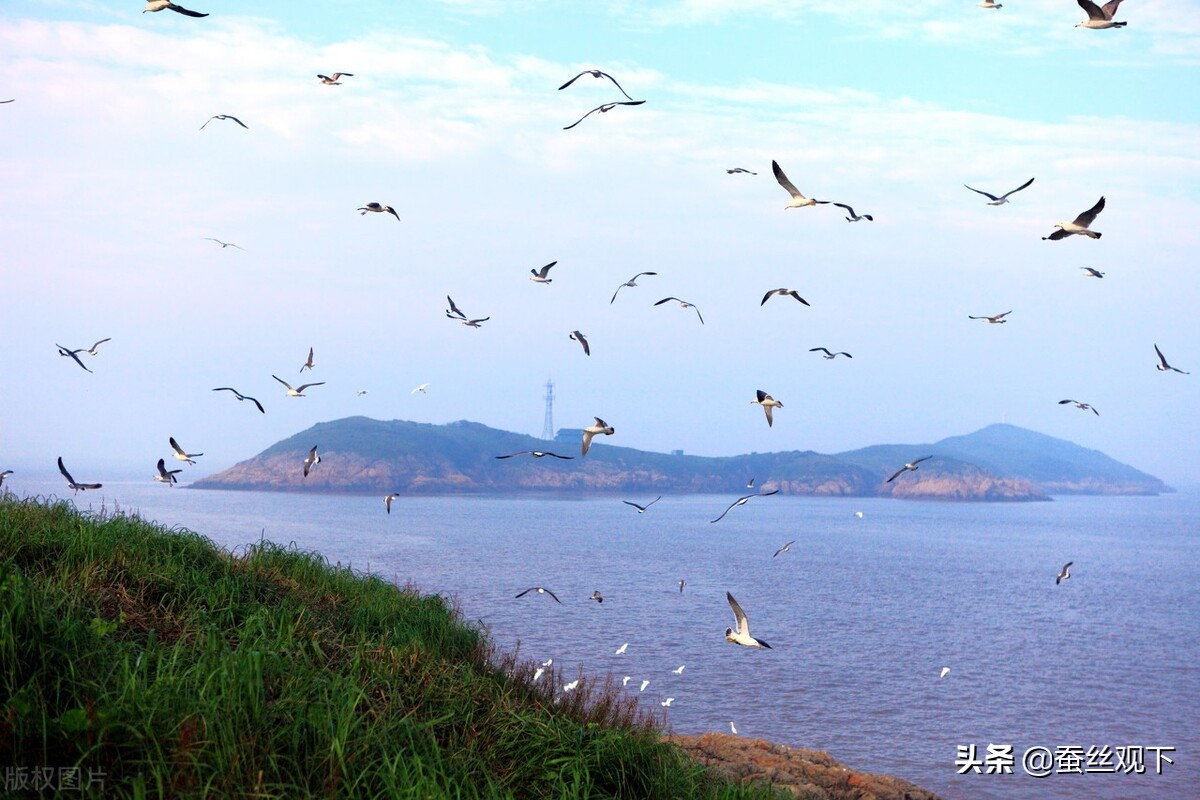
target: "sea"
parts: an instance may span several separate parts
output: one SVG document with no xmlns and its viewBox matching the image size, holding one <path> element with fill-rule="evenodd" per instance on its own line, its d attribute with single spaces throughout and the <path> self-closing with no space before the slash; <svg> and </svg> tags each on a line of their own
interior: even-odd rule
<svg viewBox="0 0 1200 800">
<path fill-rule="evenodd" d="M 675 733 L 729 732 L 827 752 L 850 768 L 902 777 L 949 800 L 1200 798 L 1200 488 L 1154 497 L 1057 497 L 1051 502 L 1009 504 L 953 503 L 877 499 L 757 497 L 711 523 L 740 494 L 665 496 L 641 515 L 622 498 L 645 504 L 655 497 L 493 495 L 400 497 L 386 514 L 382 496 L 196 490 L 151 483 L 115 483 L 73 498 L 60 481 L 21 483 L 11 485 L 19 495 L 67 496 L 81 509 L 133 512 L 168 527 L 189 529 L 236 553 L 262 539 L 322 553 L 328 561 L 447 597 L 500 648 L 554 667 L 542 680 L 614 679 Z M 734 621 L 725 593 L 730 592 L 748 615 L 751 633 L 772 649 L 750 649 L 726 642 L 724 632 Z M 544 594 L 515 595 L 537 585 L 553 591 L 561 603 Z M 1056 586 L 1056 575 L 1069 560 L 1071 578 Z"/>
</svg>

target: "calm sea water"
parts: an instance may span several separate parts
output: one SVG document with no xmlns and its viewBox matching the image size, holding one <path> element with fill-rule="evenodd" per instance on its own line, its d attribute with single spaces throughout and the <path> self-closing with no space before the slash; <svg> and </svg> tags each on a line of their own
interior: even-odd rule
<svg viewBox="0 0 1200 800">
<path fill-rule="evenodd" d="M 426 497 L 397 499 L 389 517 L 378 497 L 200 491 L 131 482 L 75 498 L 80 508 L 119 507 L 171 526 L 187 527 L 230 549 L 264 538 L 322 552 L 329 559 L 455 598 L 467 619 L 482 621 L 498 644 L 541 662 L 552 657 L 566 682 L 580 675 L 631 677 L 627 691 L 650 679 L 640 699 L 679 733 L 728 731 L 826 751 L 852 768 L 904 777 L 951 800 L 983 798 L 1196 798 L 1200 790 L 1200 492 L 1152 498 L 1061 498 L 1051 503 L 1000 505 L 771 497 L 753 500 L 714 525 L 708 522 L 738 495 L 665 497 L 642 516 L 612 497 Z M 1022 767 L 1023 754 L 1035 748 L 1176 748 L 1155 775 L 1156 755 L 1145 750 L 1146 774 L 1054 772 L 1034 779 Z M 1012 745 L 1012 774 L 958 774 L 959 748 L 972 745 L 982 761 L 990 745 Z M 724 593 L 731 590 L 749 616 L 752 633 L 774 647 L 765 652 L 727 644 L 722 633 L 733 620 Z M 57 482 L 13 484 L 21 494 L 64 493 Z M 517 601 L 513 595 L 535 584 L 552 589 L 563 602 L 531 594 Z M 1055 574 L 1071 559 L 1072 579 L 1056 587 Z M 772 553 L 791 539 L 792 550 L 773 559 Z M 588 600 L 598 588 L 604 604 Z"/>
</svg>

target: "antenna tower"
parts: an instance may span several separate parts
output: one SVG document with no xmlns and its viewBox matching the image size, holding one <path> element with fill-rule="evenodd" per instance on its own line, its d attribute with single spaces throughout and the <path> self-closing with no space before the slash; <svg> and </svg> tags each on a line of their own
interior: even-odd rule
<svg viewBox="0 0 1200 800">
<path fill-rule="evenodd" d="M 545 399 L 545 412 L 543 429 L 541 438 L 548 441 L 553 440 L 554 436 L 553 417 L 553 404 L 554 394 L 553 390 L 554 384 L 549 378 L 545 386 L 546 390 Z"/>
</svg>

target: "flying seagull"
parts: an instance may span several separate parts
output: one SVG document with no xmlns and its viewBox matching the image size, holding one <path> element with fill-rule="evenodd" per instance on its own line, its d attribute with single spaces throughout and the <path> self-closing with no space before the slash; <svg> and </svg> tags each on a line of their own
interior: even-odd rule
<svg viewBox="0 0 1200 800">
<path fill-rule="evenodd" d="M 664 707 L 669 707 L 675 699 L 674 697 L 669 697 L 664 700 L 659 704 Z"/>
<path fill-rule="evenodd" d="M 90 348 L 85 351 L 89 355 L 94 356 L 98 354 L 98 349 L 99 345 L 112 340 L 110 336 L 109 338 L 102 339 L 94 343 Z"/>
<path fill-rule="evenodd" d="M 784 404 L 775 400 L 768 394 L 761 390 L 756 390 L 756 399 L 749 402 L 759 404 L 763 408 L 769 427 L 773 427 L 773 421 L 772 410 L 776 407 L 782 408 Z"/>
<path fill-rule="evenodd" d="M 353 73 L 336 72 L 329 76 L 318 74 L 317 76 L 324 85 L 341 85 L 338 79 L 341 77 L 354 77 Z"/>
<path fill-rule="evenodd" d="M 680 593 L 682 593 L 686 584 L 686 579 L 680 579 L 677 583 Z"/>
<path fill-rule="evenodd" d="M 211 116 L 202 126 L 200 130 L 202 130 L 213 120 L 231 120 L 247 130 L 248 128 L 241 120 L 234 116 L 223 114 Z"/>
<path fill-rule="evenodd" d="M 1041 237 L 1045 240 L 1059 240 L 1074 234 L 1080 234 L 1095 239 L 1100 239 L 1103 234 L 1089 230 L 1090 225 L 1105 206 L 1105 199 L 1103 195 L 1093 207 L 1077 216 L 1073 222 L 1061 222 L 1054 225 L 1058 229 L 1046 237 Z"/>
<path fill-rule="evenodd" d="M 757 173 L 740 167 L 735 167 L 737 168 L 726 169 L 727 174 L 744 174 L 757 175 Z"/>
<path fill-rule="evenodd" d="M 826 204 L 830 201 L 821 201 L 805 197 L 788 179 L 779 166 L 777 162 L 773 160 L 772 166 L 776 179 L 783 188 L 789 192 L 792 198 L 784 208 L 798 208 L 820 204 Z"/>
<path fill-rule="evenodd" d="M 591 110 L 578 120 L 570 125 L 563 128 L 563 130 L 568 130 L 573 128 L 579 124 L 590 115 L 597 112 L 606 113 L 619 105 L 638 105 L 644 103 L 644 99 L 637 101 L 623 101 L 606 103 Z"/>
<path fill-rule="evenodd" d="M 1032 178 L 1020 186 L 998 197 L 990 193 L 979 190 L 964 184 L 965 188 L 989 198 L 991 200 L 986 204 L 996 206 L 1009 203 L 1008 197 L 1026 188 L 1034 182 L 1034 178 Z"/>
<path fill-rule="evenodd" d="M 751 477 L 748 481 L 746 485 L 747 490 L 748 489 L 752 489 L 754 488 L 755 478 Z"/>
<path fill-rule="evenodd" d="M 931 456 L 926 456 L 914 460 L 914 461 L 906 463 L 903 467 L 886 480 L 885 482 L 891 482 L 905 472 L 918 470 L 918 464 L 933 457 Z"/>
<path fill-rule="evenodd" d="M 1170 366 L 1156 343 L 1154 347 L 1160 362 L 1161 363 L 1155 366 L 1158 371 L 1174 371 L 1181 374 L 1191 374 L 1177 368 Z"/>
<path fill-rule="evenodd" d="M 1075 27 L 1082 27 L 1094 29 L 1105 29 L 1126 26 L 1126 22 L 1113 21 L 1112 17 L 1116 12 L 1122 0 L 1111 0 L 1102 7 L 1098 6 L 1091 0 L 1077 0 L 1078 5 L 1086 12 L 1089 18 L 1085 21 L 1077 23 Z"/>
<path fill-rule="evenodd" d="M 779 489 L 771 490 L 772 491 L 748 495 L 740 498 L 732 503 L 724 510 L 720 516 L 710 522 L 714 523 L 718 522 L 731 510 L 735 507 L 746 504 L 749 499 L 756 497 L 763 497 L 772 495 L 778 493 Z"/>
<path fill-rule="evenodd" d="M 644 691 L 650 683 L 650 679 L 646 679 L 641 682 L 639 689 L 639 691 Z"/>
<path fill-rule="evenodd" d="M 157 470 L 158 474 L 153 477 L 155 481 L 167 483 L 169 485 L 177 483 L 176 474 L 182 471 L 182 469 L 166 470 L 165 465 L 165 460 L 161 457 L 157 463 Z"/>
<path fill-rule="evenodd" d="M 585 456 L 595 435 L 611 435 L 615 433 L 615 429 L 598 417 L 595 417 L 595 425 L 587 427 L 583 429 L 582 445 L 582 455 Z"/>
<path fill-rule="evenodd" d="M 529 279 L 535 282 L 547 284 L 554 280 L 548 277 L 549 270 L 557 264 L 557 260 L 546 265 L 539 269 L 531 269 L 532 278 Z"/>
<path fill-rule="evenodd" d="M 561 604 L 561 602 L 553 592 L 542 587 L 532 587 L 525 590 L 515 596 L 515 598 L 519 598 L 531 592 L 535 592 L 538 594 L 547 594 L 557 602 Z"/>
<path fill-rule="evenodd" d="M 575 82 L 576 80 L 584 75 L 590 75 L 596 79 L 606 78 L 612 82 L 629 100 L 634 100 L 628 94 L 612 76 L 598 69 L 589 69 L 581 72 L 559 87 L 560 91 L 567 88 Z M 645 101 L 636 101 L 640 103 Z"/>
<path fill-rule="evenodd" d="M 682 665 L 671 671 L 677 675 L 682 675 L 684 671 L 686 665 Z"/>
<path fill-rule="evenodd" d="M 627 650 L 629 643 L 625 642 L 615 651 L 614 655 L 619 655 L 624 654 Z"/>
<path fill-rule="evenodd" d="M 760 307 L 764 305 L 773 296 L 790 296 L 806 306 L 811 306 L 808 302 L 798 294 L 797 290 L 782 288 L 769 290 L 763 297 L 760 303 Z"/>
<path fill-rule="evenodd" d="M 174 452 L 174 457 L 178 460 L 192 465 L 196 464 L 193 458 L 203 456 L 203 453 L 190 454 L 185 452 L 178 444 L 173 437 L 169 437 L 169 443 Z"/>
<path fill-rule="evenodd" d="M 390 213 L 400 222 L 400 218 L 394 208 L 389 205 L 385 205 L 375 202 L 369 202 L 363 207 L 359 207 L 360 214 L 365 216 L 367 212 Z"/>
<path fill-rule="evenodd" d="M 635 508 L 639 514 L 643 514 L 649 507 L 662 498 L 659 496 L 652 501 L 643 506 L 633 502 L 624 500 L 622 502 Z"/>
<path fill-rule="evenodd" d="M 610 304 L 614 302 L 616 297 L 619 292 L 620 288 L 627 287 L 636 287 L 636 280 L 640 277 L 647 275 L 653 276 L 658 274 L 655 272 L 640 272 L 628 281 L 618 286 L 612 297 Z"/>
<path fill-rule="evenodd" d="M 996 3 L 995 4 L 994 0 L 983 0 L 977 4 L 980 7 L 986 9 L 995 9 L 1002 8 L 1004 4 Z"/>
<path fill-rule="evenodd" d="M 992 316 L 968 316 L 969 319 L 978 320 L 985 320 L 990 324 L 1003 324 L 1008 321 L 1004 318 L 1008 315 L 1012 313 L 1011 310 Z"/>
<path fill-rule="evenodd" d="M 447 296 L 447 300 L 450 307 L 446 312 L 447 317 L 454 319 L 465 320 L 466 318 L 465 314 L 460 310 L 449 296 Z"/>
<path fill-rule="evenodd" d="M 535 672 L 532 680 L 536 682 L 545 672 L 545 668 L 538 667 Z"/>
<path fill-rule="evenodd" d="M 939 678 L 944 678 L 950 671 L 950 667 L 942 667 L 940 671 Z"/>
<path fill-rule="evenodd" d="M 311 369 L 315 366 L 314 359 L 314 351 L 311 346 L 307 359 L 305 363 L 300 369 L 301 374 L 305 369 L 313 370 Z"/>
<path fill-rule="evenodd" d="M 303 391 L 310 387 L 324 385 L 324 382 L 320 382 L 304 384 L 294 389 L 290 384 L 276 376 L 272 375 L 273 378 L 285 386 L 287 396 L 292 397 L 304 397 Z"/>
<path fill-rule="evenodd" d="M 873 221 L 873 216 L 866 214 L 858 215 L 851 206 L 844 204 L 834 202 L 833 205 L 844 209 L 850 214 L 845 219 L 850 222 L 857 222 L 862 220 Z"/>
<path fill-rule="evenodd" d="M 782 553 L 789 552 L 791 547 L 795 542 L 795 540 L 790 541 L 780 548 L 773 554 L 773 558 L 776 557 Z"/>
<path fill-rule="evenodd" d="M 201 237 L 207 240 L 214 241 L 220 245 L 222 249 L 229 247 L 234 247 L 238 249 L 245 249 L 234 243 L 228 243 L 212 237 Z"/>
<path fill-rule="evenodd" d="M 313 446 L 305 459 L 303 473 L 305 478 L 307 477 L 312 469 L 321 462 L 321 458 L 317 453 L 318 446 Z"/>
<path fill-rule="evenodd" d="M 576 330 L 569 334 L 569 338 L 580 343 L 586 356 L 590 356 L 590 347 L 585 337 L 581 332 Z"/>
<path fill-rule="evenodd" d="M 603 603 L 603 598 L 599 590 L 595 590 L 590 598 L 590 599 L 598 603 Z"/>
<path fill-rule="evenodd" d="M 167 0 L 148 0 L 147 4 L 141 13 L 152 12 L 158 12 L 167 9 L 192 17 L 207 17 L 208 13 L 201 13 L 189 10 Z"/>
<path fill-rule="evenodd" d="M 392 503 L 392 501 L 400 496 L 398 493 L 390 493 L 384 497 L 386 513 L 390 514 L 390 510 Z"/>
<path fill-rule="evenodd" d="M 428 383 L 423 383 L 410 391 L 410 395 L 418 393 L 427 394 Z"/>
<path fill-rule="evenodd" d="M 1089 267 L 1082 267 L 1085 273 L 1084 277 L 1088 277 L 1103 278 L 1105 273 L 1099 271 L 1093 268 Z"/>
<path fill-rule="evenodd" d="M 68 480 L 68 487 L 76 492 L 91 489 L 97 489 L 102 488 L 102 483 L 80 483 L 76 482 L 64 466 L 61 455 L 57 461 L 60 472 Z"/>
<path fill-rule="evenodd" d="M 77 353 L 82 352 L 82 348 L 73 350 L 68 349 L 56 344 L 60 356 L 69 356 L 82 368 L 90 373 L 93 371 L 86 367 L 78 357 Z"/>
<path fill-rule="evenodd" d="M 1065 564 L 1060 572 L 1056 577 L 1056 585 L 1060 584 L 1065 580 L 1070 579 L 1070 568 L 1073 564 L 1073 560 Z"/>
<path fill-rule="evenodd" d="M 732 735 L 737 735 L 737 731 L 736 727 L 733 722 L 734 721 L 730 721 L 730 726 Z"/>
<path fill-rule="evenodd" d="M 527 454 L 534 458 L 552 457 L 565 460 L 572 460 L 573 457 L 559 455 L 548 451 L 521 451 L 511 454 L 496 456 L 495 459 L 506 459 Z"/>
<path fill-rule="evenodd" d="M 569 692 L 577 688 L 581 680 L 577 678 L 577 679 L 571 682 L 567 683 L 563 685 L 563 692 Z"/>
<path fill-rule="evenodd" d="M 696 306 L 688 302 L 675 297 L 668 297 L 654 303 L 655 306 L 661 305 L 670 301 L 677 301 L 683 309 L 691 308 L 695 310 L 700 320 L 701 324 L 705 324 L 701 314 Z"/>
<path fill-rule="evenodd" d="M 767 642 L 752 637 L 749 632 L 748 618 L 732 595 L 727 590 L 727 600 L 733 612 L 735 618 L 736 628 L 727 628 L 725 635 L 727 641 L 745 646 L 772 649 Z"/>
<path fill-rule="evenodd" d="M 368 394 L 368 390 L 357 390 L 355 394 L 358 397 L 364 396 Z"/>
<path fill-rule="evenodd" d="M 1059 401 L 1059 404 L 1071 404 L 1081 410 L 1092 410 L 1095 415 L 1099 415 L 1098 411 L 1092 406 L 1090 404 L 1077 401 L 1070 399 L 1066 399 Z"/>
<path fill-rule="evenodd" d="M 5 479 L 10 475 L 13 474 L 13 470 L 5 470 L 0 473 L 0 487 L 2 487 Z"/>
<path fill-rule="evenodd" d="M 852 355 L 844 351 L 832 352 L 828 349 L 824 347 L 818 347 L 809 349 L 809 352 L 824 352 L 823 358 L 828 360 L 836 358 L 839 355 L 843 355 L 848 358 L 852 358 Z"/>
<path fill-rule="evenodd" d="M 261 413 L 265 414 L 265 410 L 259 401 L 252 397 L 243 395 L 235 389 L 230 387 L 219 387 L 212 390 L 213 391 L 229 391 L 233 393 L 239 401 L 248 400 L 252 401 Z"/>
</svg>

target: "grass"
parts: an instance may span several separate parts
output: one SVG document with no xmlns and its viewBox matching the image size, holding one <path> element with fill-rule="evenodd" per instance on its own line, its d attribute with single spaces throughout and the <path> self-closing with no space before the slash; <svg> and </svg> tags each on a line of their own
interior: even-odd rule
<svg viewBox="0 0 1200 800">
<path fill-rule="evenodd" d="M 9 780 L 21 769 L 77 766 L 100 781 L 82 790 L 61 790 L 61 796 L 145 797 L 362 798 L 766 798 L 768 791 L 728 785 L 661 739 L 654 720 L 610 682 L 588 684 L 556 700 L 556 674 L 533 683 L 533 664 L 496 651 L 481 630 L 464 624 L 444 600 L 326 563 L 321 556 L 263 542 L 233 556 L 196 533 L 159 527 L 122 513 L 83 515 L 68 503 L 21 499 L 0 496 L 0 764 Z"/>
</svg>

